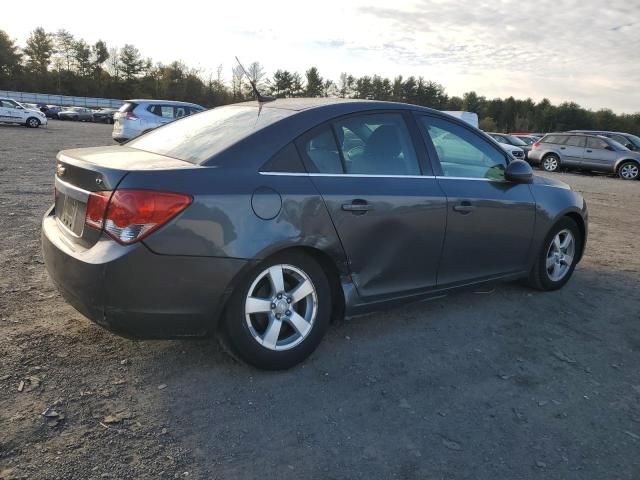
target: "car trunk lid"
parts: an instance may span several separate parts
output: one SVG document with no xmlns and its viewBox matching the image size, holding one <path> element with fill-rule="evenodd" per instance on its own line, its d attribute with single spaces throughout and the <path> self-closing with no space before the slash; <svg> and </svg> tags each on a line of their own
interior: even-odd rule
<svg viewBox="0 0 640 480">
<path fill-rule="evenodd" d="M 61 151 L 57 156 L 55 180 L 55 211 L 56 221 L 67 238 L 74 243 L 88 248 L 100 239 L 100 231 L 85 225 L 87 203 L 92 192 L 114 191 L 123 178 L 131 171 L 150 170 L 162 170 L 182 168 L 194 168 L 192 163 L 124 146 L 109 146 Z"/>
</svg>

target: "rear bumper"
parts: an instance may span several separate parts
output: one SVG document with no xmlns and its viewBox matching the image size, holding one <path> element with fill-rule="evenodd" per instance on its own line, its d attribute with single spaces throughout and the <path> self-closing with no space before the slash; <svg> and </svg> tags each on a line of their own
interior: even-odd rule
<svg viewBox="0 0 640 480">
<path fill-rule="evenodd" d="M 141 243 L 125 247 L 105 236 L 89 249 L 75 246 L 61 230 L 52 214 L 52 208 L 43 219 L 41 240 L 44 259 L 49 275 L 64 298 L 78 311 L 101 326 L 124 336 L 139 338 L 168 338 L 184 336 L 205 335 L 214 330 L 219 316 L 237 275 L 249 262 L 245 260 L 227 258 L 157 255 Z"/>
</svg>

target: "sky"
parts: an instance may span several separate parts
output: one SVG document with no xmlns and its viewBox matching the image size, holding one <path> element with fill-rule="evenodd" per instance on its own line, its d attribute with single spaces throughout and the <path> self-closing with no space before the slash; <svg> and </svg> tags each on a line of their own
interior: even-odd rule
<svg viewBox="0 0 640 480">
<path fill-rule="evenodd" d="M 302 72 L 315 65 L 323 77 L 337 81 L 342 71 L 353 75 L 418 76 L 441 83 L 449 95 L 459 95 L 471 89 L 487 97 L 548 98 L 553 102 L 574 101 L 590 109 L 610 108 L 616 112 L 640 112 L 640 0 L 581 1 L 539 0 L 534 2 L 447 0 L 355 0 L 277 1 L 157 1 L 136 0 L 118 4 L 55 0 L 33 0 L 29 2 L 5 2 L 1 27 L 22 46 L 34 27 L 41 26 L 50 32 L 63 28 L 90 43 L 103 39 L 110 47 L 133 43 L 144 56 L 160 62 L 181 60 L 208 76 L 223 64 L 223 73 L 228 79 L 236 55 L 246 64 L 259 60 L 269 75 L 278 69 Z"/>
</svg>

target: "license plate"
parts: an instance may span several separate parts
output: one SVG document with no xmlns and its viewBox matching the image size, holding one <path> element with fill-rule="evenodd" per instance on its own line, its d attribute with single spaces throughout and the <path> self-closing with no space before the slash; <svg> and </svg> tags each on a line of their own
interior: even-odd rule
<svg viewBox="0 0 640 480">
<path fill-rule="evenodd" d="M 66 227 L 74 233 L 78 235 L 82 233 L 84 222 L 84 204 L 81 202 L 71 197 L 59 193 L 58 201 L 56 203 L 56 215 L 59 221 Z"/>
</svg>

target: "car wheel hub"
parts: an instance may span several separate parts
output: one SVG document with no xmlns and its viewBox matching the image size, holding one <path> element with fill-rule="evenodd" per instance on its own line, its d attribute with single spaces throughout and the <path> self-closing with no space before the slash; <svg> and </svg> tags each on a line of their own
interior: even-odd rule
<svg viewBox="0 0 640 480">
<path fill-rule="evenodd" d="M 624 178 L 634 178 L 638 176 L 638 167 L 637 167 L 633 165 L 626 165 L 622 167 L 621 173 Z"/>
<path fill-rule="evenodd" d="M 260 273 L 249 288 L 245 301 L 245 319 L 247 328 L 254 340 L 267 349 L 277 351 L 288 350 L 300 344 L 311 332 L 317 313 L 318 306 L 316 289 L 308 275 L 300 269 L 291 265 L 282 264 L 269 267 Z"/>
<path fill-rule="evenodd" d="M 555 281 L 560 281 L 567 275 L 572 266 L 575 253 L 575 240 L 571 230 L 565 229 L 556 234 L 552 240 L 547 250 L 546 269 L 547 274 L 550 280 Z"/>
</svg>

